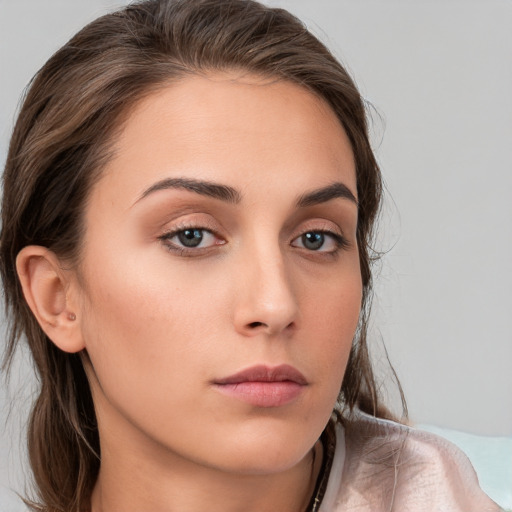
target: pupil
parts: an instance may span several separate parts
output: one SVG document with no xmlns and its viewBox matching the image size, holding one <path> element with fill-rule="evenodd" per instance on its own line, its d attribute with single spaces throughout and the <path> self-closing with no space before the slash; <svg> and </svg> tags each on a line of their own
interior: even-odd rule
<svg viewBox="0 0 512 512">
<path fill-rule="evenodd" d="M 304 247 L 313 250 L 317 250 L 323 246 L 324 242 L 324 237 L 323 233 L 315 232 L 306 233 L 302 236 L 302 240 Z"/>
<path fill-rule="evenodd" d="M 186 229 L 179 233 L 178 236 L 179 240 L 184 246 L 189 247 L 194 247 L 198 246 L 201 242 L 203 238 L 203 234 L 202 234 L 201 230 L 195 229 Z"/>
</svg>

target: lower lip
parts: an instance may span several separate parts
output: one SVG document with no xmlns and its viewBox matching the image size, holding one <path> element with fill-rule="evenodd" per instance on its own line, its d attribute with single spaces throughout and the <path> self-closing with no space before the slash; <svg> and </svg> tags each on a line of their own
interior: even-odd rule
<svg viewBox="0 0 512 512">
<path fill-rule="evenodd" d="M 221 393 L 238 399 L 254 406 L 263 407 L 277 407 L 289 404 L 303 392 L 305 386 L 292 381 L 266 382 L 255 382 L 250 381 L 233 384 L 218 384 L 215 386 Z"/>
</svg>

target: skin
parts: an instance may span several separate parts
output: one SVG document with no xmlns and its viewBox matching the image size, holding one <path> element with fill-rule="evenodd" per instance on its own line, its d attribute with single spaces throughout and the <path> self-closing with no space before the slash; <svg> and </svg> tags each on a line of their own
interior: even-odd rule
<svg viewBox="0 0 512 512">
<path fill-rule="evenodd" d="M 232 74 L 187 77 L 144 98 L 129 114 L 115 143 L 115 154 L 91 192 L 85 213 L 86 229 L 79 269 L 71 271 L 55 270 L 52 254 L 27 250 L 18 264 L 25 283 L 56 273 L 64 290 L 50 300 L 54 318 L 45 324 L 52 340 L 69 352 L 86 349 L 88 374 L 98 417 L 102 457 L 100 474 L 92 498 L 92 512 L 139 511 L 303 511 L 313 490 L 321 457 L 311 457 L 337 399 L 359 315 L 362 290 L 356 235 L 357 204 L 346 197 L 335 197 L 317 204 L 297 207 L 298 198 L 318 189 L 340 182 L 356 197 L 356 177 L 352 150 L 343 128 L 327 104 L 307 90 L 290 83 Z M 214 382 L 257 364 L 290 364 L 308 380 L 298 397 L 279 407 L 258 407 L 219 392 Z M 182 188 L 164 188 L 147 192 L 156 184 L 173 178 L 204 181 L 235 188 L 238 201 L 226 201 Z M 203 239 L 199 247 L 184 250 L 176 231 L 188 228 L 202 229 Z M 305 242 L 304 234 L 324 233 L 324 244 L 313 250 Z M 68 330 L 67 337 L 54 332 L 60 328 Z M 335 240 L 340 235 L 345 241 L 341 248 Z"/>
</svg>

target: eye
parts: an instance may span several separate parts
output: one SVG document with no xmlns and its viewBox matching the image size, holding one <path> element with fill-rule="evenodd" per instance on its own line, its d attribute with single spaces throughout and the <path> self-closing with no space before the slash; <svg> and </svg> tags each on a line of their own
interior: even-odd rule
<svg viewBox="0 0 512 512">
<path fill-rule="evenodd" d="M 310 251 L 326 252 L 333 253 L 348 244 L 343 237 L 336 233 L 318 230 L 316 231 L 308 231 L 293 240 L 291 245 L 295 247 L 306 249 Z"/>
<path fill-rule="evenodd" d="M 221 245 L 225 243 L 225 241 L 216 236 L 214 233 L 207 229 L 199 227 L 191 227 L 172 231 L 160 237 L 169 249 L 181 252 L 187 252 L 188 250 L 201 249 L 205 249 L 217 245 Z"/>
</svg>

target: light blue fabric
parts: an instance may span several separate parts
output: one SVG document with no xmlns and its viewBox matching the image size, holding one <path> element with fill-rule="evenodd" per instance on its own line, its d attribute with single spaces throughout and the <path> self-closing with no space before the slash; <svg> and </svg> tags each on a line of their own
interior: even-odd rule
<svg viewBox="0 0 512 512">
<path fill-rule="evenodd" d="M 431 432 L 444 438 L 456 445 L 468 456 L 478 476 L 481 488 L 497 503 L 507 511 L 512 511 L 512 438 L 502 437 L 488 437 L 475 435 L 449 429 L 442 428 L 430 425 L 420 424 L 417 428 Z"/>
</svg>

